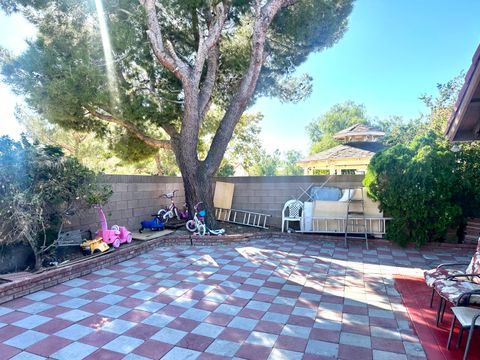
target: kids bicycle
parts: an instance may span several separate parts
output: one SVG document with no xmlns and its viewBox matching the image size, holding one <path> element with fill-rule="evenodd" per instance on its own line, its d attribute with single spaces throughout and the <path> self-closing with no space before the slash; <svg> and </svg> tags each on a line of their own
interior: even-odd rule
<svg viewBox="0 0 480 360">
<path fill-rule="evenodd" d="M 186 227 L 189 231 L 199 235 L 204 236 L 206 232 L 206 226 L 204 222 L 204 218 L 206 214 L 206 210 L 202 210 L 198 211 L 198 209 L 199 205 L 203 203 L 201 201 L 194 206 L 194 215 L 193 219 L 186 222 Z"/>
<path fill-rule="evenodd" d="M 175 190 L 172 192 L 163 194 L 159 197 L 164 197 L 170 199 L 171 201 L 170 205 L 164 209 L 160 209 L 157 214 L 158 217 L 163 220 L 164 223 L 166 223 L 175 216 L 177 220 L 183 220 L 188 219 L 189 215 L 186 205 L 184 211 L 179 210 L 174 202 L 173 198 L 175 197 L 175 193 L 179 190 Z"/>
<path fill-rule="evenodd" d="M 198 210 L 199 205 L 203 203 L 199 201 L 194 207 L 195 212 L 192 220 L 187 221 L 186 227 L 189 231 L 193 232 L 197 235 L 204 236 L 205 234 L 216 235 L 223 235 L 226 231 L 223 229 L 209 229 L 205 223 L 205 219 L 206 211 L 204 210 Z"/>
</svg>

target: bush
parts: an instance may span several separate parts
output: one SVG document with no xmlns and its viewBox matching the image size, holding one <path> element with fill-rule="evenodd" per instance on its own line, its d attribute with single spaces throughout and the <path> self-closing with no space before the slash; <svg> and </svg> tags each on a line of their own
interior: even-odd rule
<svg viewBox="0 0 480 360">
<path fill-rule="evenodd" d="M 476 142 L 474 143 L 467 143 L 459 145 L 459 151 L 455 152 L 457 169 L 456 170 L 458 177 L 457 192 L 455 196 L 455 202 L 461 206 L 465 217 L 480 217 L 480 143 Z"/>
<path fill-rule="evenodd" d="M 29 143 L 24 137 L 19 143 L 5 136 L 0 138 L 0 244 L 19 242 L 25 242 L 29 244 L 35 255 L 35 268 L 39 268 L 45 255 L 55 248 L 57 240 L 69 218 L 80 210 L 88 207 L 95 203 L 105 203 L 111 194 L 111 189 L 97 184 L 96 175 L 79 163 L 76 159 L 65 156 L 60 148 Z"/>
<path fill-rule="evenodd" d="M 435 241 L 443 238 L 449 226 L 456 223 L 462 217 L 462 207 L 455 201 L 459 191 L 460 174 L 455 153 L 451 151 L 448 144 L 444 139 L 432 132 L 426 134 L 416 138 L 410 144 L 398 144 L 375 155 L 371 161 L 364 182 L 370 197 L 379 202 L 381 210 L 388 216 L 392 218 L 387 229 L 387 237 L 403 246 L 411 242 L 419 246 L 429 241 Z"/>
</svg>

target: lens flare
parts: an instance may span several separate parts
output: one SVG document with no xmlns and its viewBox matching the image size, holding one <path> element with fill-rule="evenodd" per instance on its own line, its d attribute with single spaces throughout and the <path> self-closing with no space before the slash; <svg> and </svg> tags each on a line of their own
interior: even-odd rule
<svg viewBox="0 0 480 360">
<path fill-rule="evenodd" d="M 110 111 L 114 112 L 118 111 L 119 107 L 119 97 L 116 74 L 115 73 L 115 66 L 113 58 L 113 54 L 111 44 L 109 33 L 104 11 L 103 4 L 101 0 L 95 0 L 95 3 L 98 19 L 101 37 L 104 55 L 107 73 L 108 83 L 108 88 L 110 95 L 111 104 L 112 110 Z"/>
</svg>

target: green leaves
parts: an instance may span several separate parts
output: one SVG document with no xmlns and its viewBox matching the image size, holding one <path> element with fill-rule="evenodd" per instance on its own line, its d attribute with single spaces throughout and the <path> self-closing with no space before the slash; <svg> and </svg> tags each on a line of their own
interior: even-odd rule
<svg viewBox="0 0 480 360">
<path fill-rule="evenodd" d="M 156 55 L 146 34 L 147 26 L 145 10 L 139 2 L 123 0 L 104 0 L 104 5 L 118 85 L 119 102 L 111 101 L 97 16 L 92 2 L 67 0 L 41 1 L 7 1 L 3 6 L 11 11 L 22 11 L 39 29 L 38 37 L 19 58 L 7 59 L 2 69 L 6 82 L 25 98 L 30 108 L 49 121 L 64 128 L 86 133 L 95 133 L 103 138 L 109 134 L 108 122 L 124 127 L 143 140 L 156 140 L 162 126 L 172 137 L 177 160 L 181 161 L 196 151 L 200 160 L 208 159 L 209 164 L 202 168 L 210 177 L 219 165 L 222 156 L 241 153 L 240 161 L 248 167 L 245 154 L 258 150 L 258 124 L 255 120 L 246 125 L 242 124 L 242 113 L 257 96 L 277 96 L 283 101 L 299 102 L 311 93 L 311 77 L 307 74 L 297 75 L 296 70 L 312 52 L 318 52 L 334 44 L 346 32 L 348 16 L 352 9 L 352 0 L 301 0 L 293 6 L 278 8 L 266 6 L 259 12 L 254 11 L 256 6 L 267 5 L 267 1 L 236 0 L 223 2 L 228 13 L 225 20 L 216 13 L 219 0 L 167 0 L 158 2 L 152 14 L 158 16 L 159 23 L 150 24 L 150 30 L 160 41 Z M 130 161 L 154 155 L 154 151 L 142 145 L 132 151 L 132 135 L 123 133 L 118 142 L 112 147 L 121 157 Z M 206 103 L 217 106 L 224 119 L 221 134 L 217 135 L 221 117 L 209 124 L 209 118 L 215 118 L 215 109 L 205 117 Z M 216 33 L 211 24 L 224 24 L 219 37 L 211 38 L 208 48 L 199 47 L 200 39 Z M 184 176 L 191 179 L 198 174 L 195 163 L 180 164 Z M 274 173 L 275 156 L 272 165 L 265 168 L 266 173 Z M 237 124 L 247 131 L 231 134 Z M 197 72 L 193 81 L 187 81 L 193 69 Z M 268 29 L 266 18 L 276 20 Z M 165 143 L 160 141 L 148 141 L 153 146 Z M 226 149 L 228 141 L 233 137 L 231 149 Z M 207 147 L 213 137 L 216 146 Z M 187 194 L 199 193 L 186 188 Z M 199 124 L 201 128 L 198 136 L 196 129 Z M 157 165 L 162 162 L 156 154 Z M 208 57 L 206 64 L 199 60 Z M 291 172 L 299 171 L 292 166 Z M 246 80 L 240 88 L 242 79 Z"/>
<path fill-rule="evenodd" d="M 370 122 L 367 116 L 365 106 L 351 101 L 347 101 L 343 103 L 336 104 L 330 108 L 327 112 L 317 119 L 312 121 L 307 127 L 308 134 L 312 143 L 310 153 L 316 153 L 335 146 L 340 143 L 333 138 L 333 135 L 339 131 L 347 128 L 358 123 L 365 124 L 369 124 Z"/>
<path fill-rule="evenodd" d="M 27 242 L 32 248 L 37 257 L 54 246 L 56 238 L 53 234 L 60 232 L 67 218 L 83 208 L 87 208 L 94 203 L 105 203 L 112 193 L 110 187 L 97 184 L 97 179 L 94 173 L 82 166 L 76 159 L 64 156 L 63 151 L 57 147 L 29 143 L 24 137 L 21 142 L 16 142 L 7 137 L 0 137 L 0 184 L 4 184 L 0 189 L 0 239 L 4 242 Z"/>
<path fill-rule="evenodd" d="M 375 200 L 380 202 L 380 206 L 385 215 L 394 218 L 390 221 L 387 231 L 387 237 L 402 245 L 412 242 L 419 246 L 429 241 L 437 241 L 443 238 L 449 226 L 454 225 L 462 213 L 462 208 L 455 201 L 455 197 L 458 191 L 457 185 L 458 181 L 457 165 L 454 153 L 450 151 L 448 145 L 443 138 L 430 131 L 425 135 L 417 137 L 410 143 L 397 145 L 376 154 L 371 161 L 364 182 L 370 196 Z"/>
</svg>

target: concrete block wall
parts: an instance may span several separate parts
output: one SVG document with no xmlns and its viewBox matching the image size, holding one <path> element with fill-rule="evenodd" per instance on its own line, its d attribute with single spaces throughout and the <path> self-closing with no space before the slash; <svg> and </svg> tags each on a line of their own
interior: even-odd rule
<svg viewBox="0 0 480 360">
<path fill-rule="evenodd" d="M 160 209 L 169 205 L 170 200 L 160 197 L 162 194 L 170 192 L 174 190 L 180 190 L 176 193 L 175 202 L 182 209 L 185 201 L 185 196 L 181 177 L 140 176 L 132 175 L 105 175 L 101 177 L 101 183 L 112 186 L 113 194 L 108 203 L 103 207 L 107 218 L 108 226 L 117 225 L 125 226 L 131 231 L 137 231 L 140 226 L 141 221 L 148 219 Z M 91 209 L 71 218 L 71 223 L 65 228 L 68 230 L 73 229 L 90 230 L 94 233 L 100 226 L 96 209 Z"/>
<path fill-rule="evenodd" d="M 234 183 L 235 187 L 232 208 L 240 210 L 246 210 L 272 215 L 267 222 L 268 227 L 281 227 L 281 212 L 286 201 L 300 196 L 302 192 L 301 188 L 305 189 L 312 184 L 321 185 L 328 179 L 326 186 L 348 188 L 360 185 L 363 179 L 363 175 L 339 175 L 337 176 L 289 176 L 267 177 L 235 177 L 215 178 L 216 181 Z M 142 176 L 130 175 L 104 175 L 101 183 L 112 185 L 113 193 L 108 204 L 104 206 L 104 209 L 109 227 L 115 224 L 125 226 L 131 231 L 137 231 L 142 220 L 148 219 L 161 208 L 169 204 L 168 199 L 158 197 L 162 194 L 178 189 L 177 195 L 175 199 L 177 206 L 182 207 L 185 200 L 182 178 L 175 177 Z M 99 227 L 98 215 L 93 208 L 72 218 L 65 230 L 76 229 L 96 231 Z"/>
<path fill-rule="evenodd" d="M 267 222 L 267 226 L 281 228 L 282 209 L 286 201 L 299 197 L 302 193 L 302 189 L 306 189 L 312 184 L 319 186 L 323 184 L 328 180 L 324 187 L 336 187 L 344 189 L 353 187 L 360 186 L 363 180 L 363 175 L 346 175 L 330 176 L 294 176 L 250 177 L 235 177 L 217 178 L 216 180 L 235 184 L 235 187 L 232 208 L 239 210 L 248 210 L 260 213 L 268 214 L 272 216 Z"/>
</svg>

